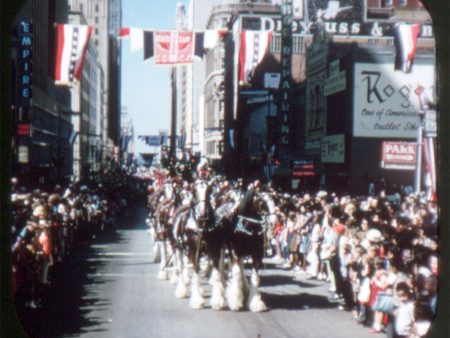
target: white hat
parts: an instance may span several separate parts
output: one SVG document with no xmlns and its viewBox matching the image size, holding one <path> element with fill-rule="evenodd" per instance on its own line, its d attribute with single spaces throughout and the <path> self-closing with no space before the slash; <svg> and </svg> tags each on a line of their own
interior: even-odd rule
<svg viewBox="0 0 450 338">
<path fill-rule="evenodd" d="M 384 238 L 379 230 L 375 229 L 369 229 L 366 234 L 366 239 L 371 242 L 378 243 L 384 240 Z"/>
<path fill-rule="evenodd" d="M 327 192 L 322 190 L 323 191 L 319 191 L 317 194 L 318 197 L 325 197 L 329 194 Z"/>
</svg>

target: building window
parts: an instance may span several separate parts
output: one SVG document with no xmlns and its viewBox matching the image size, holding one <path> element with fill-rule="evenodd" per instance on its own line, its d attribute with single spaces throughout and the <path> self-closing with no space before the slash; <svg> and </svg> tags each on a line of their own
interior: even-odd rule
<svg viewBox="0 0 450 338">
<path fill-rule="evenodd" d="M 293 54 L 303 54 L 305 53 L 304 46 L 304 40 L 302 36 L 293 36 L 292 39 Z M 270 45 L 270 52 L 273 53 L 281 53 L 281 35 L 273 35 L 272 38 Z"/>
<path fill-rule="evenodd" d="M 242 30 L 249 30 L 260 31 L 261 29 L 261 19 L 258 17 L 243 17 L 242 20 Z"/>
<path fill-rule="evenodd" d="M 293 53 L 296 54 L 304 54 L 304 41 L 303 37 L 299 36 L 294 36 L 293 39 Z"/>
<path fill-rule="evenodd" d="M 99 19 L 97 15 L 95 18 L 95 23 L 99 24 L 97 23 L 99 23 Z"/>
<path fill-rule="evenodd" d="M 273 53 L 280 53 L 281 51 L 281 36 L 279 35 L 273 35 L 271 40 L 270 47 L 270 52 Z"/>
<path fill-rule="evenodd" d="M 399 6 L 403 6 L 403 7 L 407 6 L 407 4 L 408 0 L 399 0 Z"/>
<path fill-rule="evenodd" d="M 99 10 L 99 6 L 97 3 L 95 6 L 95 11 L 97 14 Z"/>
</svg>

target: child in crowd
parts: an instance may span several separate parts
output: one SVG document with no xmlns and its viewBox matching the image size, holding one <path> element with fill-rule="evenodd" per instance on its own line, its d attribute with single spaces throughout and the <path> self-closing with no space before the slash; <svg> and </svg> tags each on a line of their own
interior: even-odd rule
<svg viewBox="0 0 450 338">
<path fill-rule="evenodd" d="M 413 331 L 415 316 L 414 302 L 411 298 L 410 288 L 406 282 L 399 282 L 396 287 L 396 295 L 398 302 L 398 308 L 394 312 L 394 320 L 395 338 L 409 338 Z"/>
</svg>

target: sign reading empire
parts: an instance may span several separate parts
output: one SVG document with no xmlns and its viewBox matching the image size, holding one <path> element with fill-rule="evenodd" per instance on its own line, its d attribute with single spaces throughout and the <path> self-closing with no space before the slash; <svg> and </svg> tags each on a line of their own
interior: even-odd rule
<svg viewBox="0 0 450 338">
<path fill-rule="evenodd" d="M 354 107 L 353 112 L 354 116 L 353 133 L 355 137 L 392 138 L 415 138 L 420 122 L 418 97 L 415 91 L 419 84 L 426 88 L 432 88 L 434 84 L 434 66 L 416 64 L 413 68 L 413 72 L 408 74 L 394 70 L 393 64 L 356 63 L 354 74 Z"/>
</svg>

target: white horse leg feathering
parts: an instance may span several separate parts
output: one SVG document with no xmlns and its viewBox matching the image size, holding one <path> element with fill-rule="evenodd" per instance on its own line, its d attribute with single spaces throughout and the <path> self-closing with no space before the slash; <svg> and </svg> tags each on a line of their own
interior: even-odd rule
<svg viewBox="0 0 450 338">
<path fill-rule="evenodd" d="M 203 293 L 201 289 L 200 282 L 200 277 L 198 273 L 194 271 L 193 274 L 191 282 L 191 290 L 190 303 L 190 307 L 194 309 L 198 309 L 203 308 L 204 304 L 204 299 L 202 295 Z"/>
<path fill-rule="evenodd" d="M 244 280 L 243 282 L 241 267 L 239 263 L 233 263 L 232 268 L 231 275 L 231 279 L 227 288 L 226 292 L 226 296 L 229 308 L 233 311 L 238 311 L 244 307 L 244 297 L 245 299 L 243 288 Z"/>
<path fill-rule="evenodd" d="M 166 280 L 168 279 L 167 270 L 167 256 L 166 243 L 163 239 L 160 244 L 161 257 L 160 268 L 158 274 L 158 279 L 162 280 Z"/>
<path fill-rule="evenodd" d="M 180 274 L 182 262 L 181 261 L 181 250 L 177 248 L 175 248 L 175 252 L 173 254 L 173 265 L 172 274 L 170 279 L 170 283 L 175 286 L 178 282 Z"/>
<path fill-rule="evenodd" d="M 249 309 L 253 312 L 262 312 L 267 310 L 267 308 L 265 304 L 262 300 L 261 298 L 261 294 L 258 289 L 260 285 L 260 278 L 258 273 L 256 269 L 252 269 L 251 281 L 250 292 L 248 300 L 248 305 Z"/>
<path fill-rule="evenodd" d="M 225 308 L 226 304 L 225 297 L 225 293 L 224 286 L 222 282 L 219 270 L 217 268 L 213 268 L 212 274 L 211 277 L 212 288 L 211 295 L 211 307 L 216 310 L 221 310 Z"/>
<path fill-rule="evenodd" d="M 156 263 L 160 263 L 161 261 L 161 245 L 162 247 L 161 241 L 156 241 L 156 239 L 153 243 L 153 262 Z"/>
<path fill-rule="evenodd" d="M 183 256 L 182 250 L 176 249 L 177 260 L 179 264 L 179 269 L 180 274 L 178 280 L 176 288 L 175 293 L 176 298 L 186 298 L 188 295 L 188 288 L 187 288 L 189 281 L 188 268 L 184 257 Z"/>
</svg>

